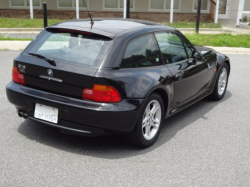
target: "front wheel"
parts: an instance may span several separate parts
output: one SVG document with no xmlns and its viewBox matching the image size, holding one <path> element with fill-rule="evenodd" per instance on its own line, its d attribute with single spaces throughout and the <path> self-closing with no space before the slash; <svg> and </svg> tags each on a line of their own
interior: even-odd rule
<svg viewBox="0 0 250 187">
<path fill-rule="evenodd" d="M 228 82 L 229 70 L 228 65 L 224 63 L 220 69 L 216 82 L 216 84 L 212 93 L 210 96 L 210 98 L 217 101 L 222 99 L 224 97 L 227 87 Z"/>
<path fill-rule="evenodd" d="M 137 123 L 133 131 L 127 135 L 127 139 L 130 143 L 139 147 L 146 148 L 150 146 L 155 142 L 159 135 L 161 127 L 163 122 L 164 114 L 164 107 L 163 102 L 161 98 L 158 94 L 152 94 L 148 99 L 148 100 L 140 115 Z"/>
</svg>

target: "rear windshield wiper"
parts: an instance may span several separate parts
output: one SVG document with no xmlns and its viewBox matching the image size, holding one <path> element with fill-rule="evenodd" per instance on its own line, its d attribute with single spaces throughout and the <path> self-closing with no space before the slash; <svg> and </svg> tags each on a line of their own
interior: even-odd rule
<svg viewBox="0 0 250 187">
<path fill-rule="evenodd" d="M 54 66 L 56 66 L 56 62 L 55 64 L 54 59 L 47 57 L 44 56 L 40 54 L 36 53 L 27 53 L 30 55 L 35 56 L 39 58 L 43 59 L 49 63 Z"/>
</svg>

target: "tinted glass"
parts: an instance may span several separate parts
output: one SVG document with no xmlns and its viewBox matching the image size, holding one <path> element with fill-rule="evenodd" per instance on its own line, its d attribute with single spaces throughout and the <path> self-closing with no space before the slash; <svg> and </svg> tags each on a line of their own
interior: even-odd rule
<svg viewBox="0 0 250 187">
<path fill-rule="evenodd" d="M 155 35 L 161 50 L 164 61 L 168 64 L 178 62 L 187 59 L 187 55 L 185 49 L 181 40 L 176 34 L 164 32 L 165 33 L 156 33 Z"/>
<path fill-rule="evenodd" d="M 118 0 L 105 0 L 105 8 L 118 8 Z"/>
<path fill-rule="evenodd" d="M 105 39 L 96 37 L 92 37 L 88 35 L 74 33 L 66 32 L 44 31 L 42 37 L 40 37 L 33 42 L 31 46 L 29 46 L 25 52 L 25 54 L 32 53 L 37 53 L 53 59 L 57 62 L 68 63 L 73 63 L 93 67 L 98 67 L 109 45 L 110 40 Z"/>
<path fill-rule="evenodd" d="M 163 9 L 164 7 L 164 0 L 151 0 L 150 3 L 150 9 Z"/>
<path fill-rule="evenodd" d="M 124 0 L 120 0 L 120 8 L 124 8 Z M 130 8 L 133 8 L 134 0 L 130 0 Z"/>
<path fill-rule="evenodd" d="M 208 8 L 208 0 L 201 0 L 201 10 L 207 10 Z M 198 0 L 195 0 L 194 5 L 194 10 L 197 10 L 198 4 Z"/>
<path fill-rule="evenodd" d="M 25 1 L 23 0 L 11 0 L 11 5 L 14 6 L 25 6 Z"/>
<path fill-rule="evenodd" d="M 40 6 L 40 0 L 33 0 L 33 6 Z M 30 6 L 30 4 L 29 0 L 27 2 L 27 6 Z"/>
<path fill-rule="evenodd" d="M 174 3 L 174 9 L 179 9 L 179 2 L 180 4 L 179 0 L 175 0 Z M 170 9 L 171 7 L 171 0 L 166 0 L 166 9 Z"/>
<path fill-rule="evenodd" d="M 162 62 L 160 52 L 154 37 L 152 34 L 148 34 L 150 35 L 145 35 L 132 40 L 127 46 L 126 49 L 121 65 L 122 68 L 144 67 L 151 66 L 162 65 Z"/>
<path fill-rule="evenodd" d="M 84 0 L 84 2 L 83 4 L 83 0 L 79 0 L 79 7 L 85 7 L 85 4 L 88 8 L 88 1 L 86 0 Z M 76 2 L 74 0 L 74 7 L 76 7 Z"/>
<path fill-rule="evenodd" d="M 59 7 L 72 7 L 73 3 L 72 4 L 72 0 L 59 0 Z"/>
<path fill-rule="evenodd" d="M 250 11 L 250 1 L 249 0 L 245 0 L 244 9 L 244 11 Z"/>
</svg>

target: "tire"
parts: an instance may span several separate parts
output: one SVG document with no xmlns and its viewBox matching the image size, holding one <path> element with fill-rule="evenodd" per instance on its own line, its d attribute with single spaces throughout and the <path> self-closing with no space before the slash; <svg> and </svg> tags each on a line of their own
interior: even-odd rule
<svg viewBox="0 0 250 187">
<path fill-rule="evenodd" d="M 225 95 L 228 83 L 229 69 L 227 64 L 223 63 L 219 71 L 218 76 L 216 80 L 216 83 L 214 89 L 209 98 L 215 101 L 217 101 L 221 100 L 224 96 Z"/>
<path fill-rule="evenodd" d="M 139 117 L 136 125 L 132 132 L 126 135 L 126 138 L 129 143 L 138 147 L 142 148 L 146 148 L 154 144 L 158 137 L 159 136 L 163 121 L 164 115 L 164 107 L 162 99 L 158 94 L 151 94 L 153 95 L 149 96 L 148 100 L 143 109 Z"/>
</svg>

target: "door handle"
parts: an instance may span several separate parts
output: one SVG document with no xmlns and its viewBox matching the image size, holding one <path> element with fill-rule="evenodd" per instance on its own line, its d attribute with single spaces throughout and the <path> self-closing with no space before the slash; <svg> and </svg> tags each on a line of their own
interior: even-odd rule
<svg viewBox="0 0 250 187">
<path fill-rule="evenodd" d="M 184 73 L 183 72 L 182 70 L 180 73 L 179 71 L 176 75 L 175 73 L 175 78 L 180 79 L 178 78 L 182 78 Z"/>
</svg>

